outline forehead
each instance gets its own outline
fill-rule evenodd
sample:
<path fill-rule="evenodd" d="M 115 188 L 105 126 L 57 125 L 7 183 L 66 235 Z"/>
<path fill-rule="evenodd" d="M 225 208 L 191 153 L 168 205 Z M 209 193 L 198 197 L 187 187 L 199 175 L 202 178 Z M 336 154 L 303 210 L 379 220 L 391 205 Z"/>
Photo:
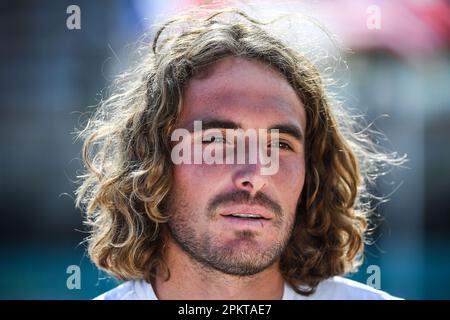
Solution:
<path fill-rule="evenodd" d="M 227 57 L 209 67 L 207 71 L 196 77 L 189 82 L 185 89 L 183 100 L 183 108 L 179 120 L 179 127 L 186 127 L 194 121 L 209 118 L 215 118 L 234 121 L 242 124 L 243 127 L 266 128 L 273 124 L 282 122 L 297 125 L 304 130 L 306 125 L 306 118 L 303 104 L 293 88 L 281 74 L 270 66 L 257 61 L 234 57 Z"/>

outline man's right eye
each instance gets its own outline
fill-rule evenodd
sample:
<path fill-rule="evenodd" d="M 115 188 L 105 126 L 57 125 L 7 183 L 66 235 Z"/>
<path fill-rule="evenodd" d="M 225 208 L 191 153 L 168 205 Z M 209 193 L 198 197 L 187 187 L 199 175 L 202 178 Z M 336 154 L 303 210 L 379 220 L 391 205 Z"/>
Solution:
<path fill-rule="evenodd" d="M 211 137 L 207 137 L 201 142 L 205 144 L 214 143 L 226 143 L 226 140 L 222 137 L 213 136 Z"/>

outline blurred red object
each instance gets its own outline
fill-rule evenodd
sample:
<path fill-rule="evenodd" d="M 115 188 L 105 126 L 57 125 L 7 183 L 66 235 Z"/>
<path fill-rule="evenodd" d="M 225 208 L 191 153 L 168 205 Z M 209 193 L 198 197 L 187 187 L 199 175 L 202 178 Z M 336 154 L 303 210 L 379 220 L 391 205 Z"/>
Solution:
<path fill-rule="evenodd" d="M 385 50 L 400 55 L 425 54 L 440 50 L 449 48 L 450 40 L 450 3 L 444 0 L 429 0 L 423 1 L 401 0 L 392 1 L 388 0 L 324 0 L 320 1 L 287 1 L 291 9 L 293 3 L 305 4 L 312 7 L 313 11 L 304 13 L 316 17 L 341 38 L 346 46 L 356 51 Z M 217 8 L 226 5 L 228 1 L 184 0 L 184 4 L 197 5 L 213 5 Z M 282 1 L 273 1 L 274 6 L 279 8 Z M 257 5 L 258 1 L 252 2 Z"/>

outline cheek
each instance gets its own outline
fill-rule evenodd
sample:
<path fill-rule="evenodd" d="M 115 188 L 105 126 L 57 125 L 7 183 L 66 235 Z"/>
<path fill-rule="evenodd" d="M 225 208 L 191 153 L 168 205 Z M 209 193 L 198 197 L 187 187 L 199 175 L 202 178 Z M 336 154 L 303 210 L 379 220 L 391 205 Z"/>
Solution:
<path fill-rule="evenodd" d="M 174 168 L 173 187 L 177 194 L 184 194 L 188 193 L 194 189 L 201 188 L 202 184 L 202 179 L 200 179 L 201 173 L 197 170 L 195 170 L 196 165 L 183 164 L 179 165 L 175 165 Z"/>
<path fill-rule="evenodd" d="M 276 176 L 276 183 L 278 187 L 280 196 L 288 206 L 290 208 L 295 208 L 299 199 L 304 186 L 305 178 L 305 165 L 303 160 L 295 159 L 280 159 L 280 167 L 279 172 Z"/>
<path fill-rule="evenodd" d="M 196 224 L 200 223 L 201 217 L 205 207 L 208 196 L 204 181 L 201 177 L 201 172 L 195 169 L 196 165 L 181 164 L 183 165 L 174 165 L 173 170 L 173 180 L 172 191 L 170 197 L 170 202 L 169 207 L 174 215 L 174 219 L 178 224 L 187 225 L 194 223 Z M 199 194 L 206 196 L 199 197 Z"/>
<path fill-rule="evenodd" d="M 173 189 L 177 195 L 183 195 L 183 198 L 190 198 L 196 201 L 194 203 L 199 203 L 204 200 L 207 201 L 219 187 L 219 183 L 223 182 L 226 174 L 225 166 L 210 165 L 204 164 L 198 165 L 190 164 L 174 165 Z"/>

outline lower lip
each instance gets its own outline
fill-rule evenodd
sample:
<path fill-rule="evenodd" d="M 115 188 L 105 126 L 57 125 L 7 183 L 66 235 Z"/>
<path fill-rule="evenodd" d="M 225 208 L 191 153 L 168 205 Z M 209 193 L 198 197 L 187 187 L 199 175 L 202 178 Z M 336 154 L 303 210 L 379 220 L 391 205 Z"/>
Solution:
<path fill-rule="evenodd" d="M 270 221 L 271 220 L 260 218 L 262 219 L 246 218 L 239 218 L 231 216 L 223 216 L 224 219 L 229 223 L 235 226 L 249 227 L 252 228 L 262 228 L 267 225 Z"/>

